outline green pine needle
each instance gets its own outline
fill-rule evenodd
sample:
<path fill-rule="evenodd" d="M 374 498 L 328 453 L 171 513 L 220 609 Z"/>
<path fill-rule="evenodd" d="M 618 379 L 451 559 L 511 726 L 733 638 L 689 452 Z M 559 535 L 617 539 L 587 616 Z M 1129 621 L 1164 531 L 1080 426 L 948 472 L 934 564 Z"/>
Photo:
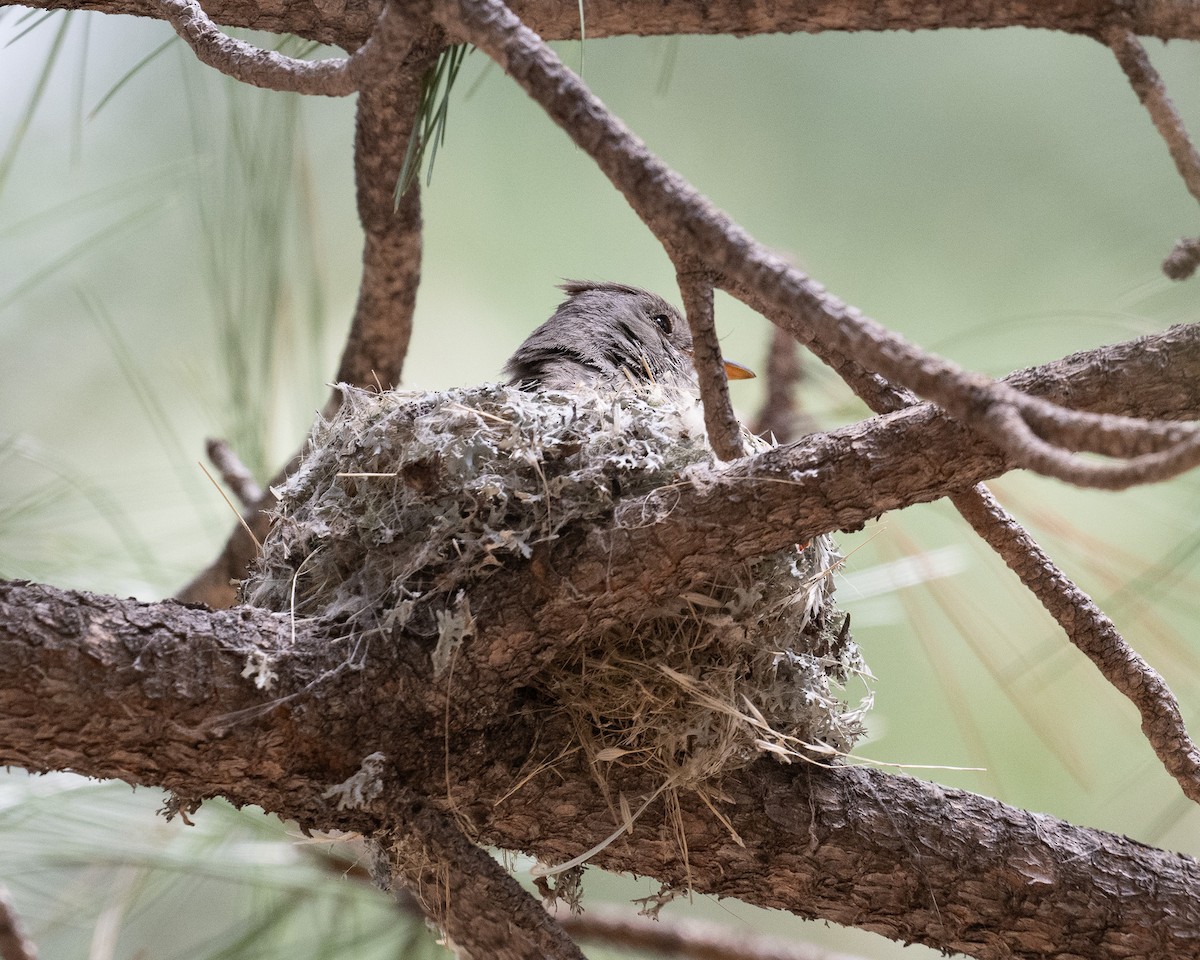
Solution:
<path fill-rule="evenodd" d="M 445 142 L 450 92 L 465 58 L 472 48 L 466 45 L 455 45 L 444 50 L 422 80 L 421 102 L 408 144 L 394 195 L 395 207 L 399 207 L 401 200 L 416 181 L 428 148 L 429 158 L 426 168 L 426 184 L 431 183 L 433 166 L 438 147 Z"/>

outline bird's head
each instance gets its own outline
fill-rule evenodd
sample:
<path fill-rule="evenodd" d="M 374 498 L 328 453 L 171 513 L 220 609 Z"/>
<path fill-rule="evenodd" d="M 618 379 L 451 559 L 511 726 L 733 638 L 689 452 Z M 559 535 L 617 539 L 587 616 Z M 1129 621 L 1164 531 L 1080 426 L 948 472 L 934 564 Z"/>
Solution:
<path fill-rule="evenodd" d="M 620 384 L 626 382 L 663 383 L 694 388 L 695 372 L 692 363 L 692 338 L 686 320 L 674 306 L 654 293 L 622 284 L 576 280 L 567 282 L 560 287 L 569 295 L 546 322 L 536 329 L 516 351 L 505 366 L 510 382 L 532 388 L 543 387 L 570 389 L 579 385 Z M 726 372 L 733 378 L 754 376 L 742 366 L 726 363 Z"/>

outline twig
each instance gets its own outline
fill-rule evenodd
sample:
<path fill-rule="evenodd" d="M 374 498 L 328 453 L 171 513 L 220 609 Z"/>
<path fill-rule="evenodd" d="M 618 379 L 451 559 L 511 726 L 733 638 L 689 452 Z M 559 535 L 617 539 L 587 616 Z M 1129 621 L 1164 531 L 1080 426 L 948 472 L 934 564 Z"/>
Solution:
<path fill-rule="evenodd" d="M 579 916 L 562 916 L 559 921 L 566 931 L 577 939 L 594 940 L 606 946 L 652 953 L 657 956 L 688 958 L 692 960 L 857 960 L 849 955 L 831 952 L 808 944 L 800 944 L 746 930 L 737 930 L 726 925 L 694 919 L 680 920 L 650 919 L 633 915 L 626 910 L 592 906 Z"/>
<path fill-rule="evenodd" d="M 402 821 L 401 829 L 381 835 L 377 847 L 381 861 L 376 870 L 388 887 L 402 894 L 402 902 L 411 893 L 429 919 L 440 927 L 461 957 L 524 960 L 530 957 L 586 960 L 580 950 L 534 898 L 485 851 L 470 841 L 446 814 L 420 799 L 405 796 L 389 805 Z"/>
<path fill-rule="evenodd" d="M 245 578 L 249 566 L 258 554 L 259 544 L 269 533 L 272 511 L 277 503 L 270 486 L 282 484 L 299 463 L 300 456 L 297 452 L 274 477 L 258 501 L 247 507 L 216 558 L 175 594 L 175 599 L 187 603 L 202 603 L 214 609 L 227 609 L 237 602 L 237 582 Z"/>
<path fill-rule="evenodd" d="M 0 884 L 0 960 L 37 960 L 38 953 L 36 946 L 25 934 L 8 889 Z"/>
<path fill-rule="evenodd" d="M 1164 260 L 1162 267 L 1164 274 L 1170 279 L 1179 281 L 1190 278 L 1200 264 L 1200 238 L 1180 238 Z"/>
<path fill-rule="evenodd" d="M 1194 198 L 1200 201 L 1200 156 L 1189 138 L 1182 119 L 1170 98 L 1160 76 L 1153 66 L 1143 45 L 1134 33 L 1126 25 L 1111 25 L 1103 31 L 1102 38 L 1114 53 L 1140 102 L 1145 106 L 1156 128 L 1166 143 L 1169 152 L 1187 188 Z"/>
<path fill-rule="evenodd" d="M 776 326 L 773 331 L 768 351 L 764 377 L 766 392 L 762 406 L 750 429 L 757 435 L 783 443 L 816 429 L 816 423 L 798 409 L 797 389 L 804 376 L 804 370 L 797 340 L 784 328 Z"/>
<path fill-rule="evenodd" d="M 1189 737 L 1176 699 L 1163 678 L 1126 643 L 1111 620 L 1055 564 L 1023 527 L 998 503 L 987 488 L 982 485 L 951 497 L 952 502 L 978 535 L 993 548 L 1066 632 L 1068 639 L 1092 661 L 1108 681 L 1138 708 L 1143 732 L 1159 759 L 1191 800 L 1200 803 L 1200 751 Z"/>
<path fill-rule="evenodd" d="M 203 63 L 239 81 L 272 90 L 331 96 L 347 96 L 356 90 L 354 71 L 351 67 L 351 58 L 333 58 L 314 61 L 299 60 L 253 46 L 222 33 L 195 0 L 156 0 L 163 16 Z"/>
<path fill-rule="evenodd" d="M 726 461 L 738 459 L 745 454 L 740 425 L 732 410 L 727 381 L 715 328 L 713 304 L 713 289 L 711 278 L 693 263 L 677 268 L 677 278 L 684 303 L 686 316 L 693 336 L 693 358 L 698 377 L 706 427 L 710 444 L 719 458 Z"/>
<path fill-rule="evenodd" d="M 226 486 L 234 493 L 242 507 L 249 507 L 255 504 L 262 498 L 263 492 L 251 473 L 241 461 L 226 440 L 218 438 L 209 438 L 206 442 L 206 450 L 210 461 L 217 470 Z"/>
<path fill-rule="evenodd" d="M 1185 185 L 1194 198 L 1200 201 L 1200 157 L 1187 132 L 1183 121 L 1170 98 L 1161 77 L 1153 66 L 1143 45 L 1132 30 L 1125 24 L 1114 24 L 1103 31 L 1102 38 L 1114 53 L 1140 102 L 1145 106 L 1156 128 L 1162 137 Z M 1163 270 L 1167 277 L 1174 280 L 1183 280 L 1191 275 L 1200 261 L 1199 241 L 1179 241 L 1164 261 Z"/>

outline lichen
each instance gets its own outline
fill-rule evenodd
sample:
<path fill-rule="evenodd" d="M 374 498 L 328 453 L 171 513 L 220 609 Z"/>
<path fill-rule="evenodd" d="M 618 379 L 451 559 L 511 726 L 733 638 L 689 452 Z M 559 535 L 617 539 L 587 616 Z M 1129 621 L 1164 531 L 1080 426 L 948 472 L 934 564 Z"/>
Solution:
<path fill-rule="evenodd" d="M 490 385 L 441 393 L 374 393 L 343 386 L 339 413 L 315 427 L 300 467 L 280 489 L 276 522 L 243 593 L 247 602 L 304 617 L 334 618 L 350 633 L 390 636 L 397 629 L 427 639 L 434 672 L 444 671 L 462 644 L 470 643 L 478 627 L 471 613 L 471 592 L 501 569 L 526 562 L 536 547 L 581 528 L 612 523 L 617 504 L 669 484 L 705 483 L 715 466 L 694 399 L 653 389 L 593 392 L 538 392 Z M 852 707 L 844 700 L 846 683 L 866 670 L 833 600 L 833 573 L 841 559 L 828 536 L 753 562 L 731 562 L 719 575 L 616 626 L 574 638 L 532 683 L 549 697 L 602 778 L 609 764 L 638 765 L 674 787 L 694 787 L 764 752 L 785 760 L 846 752 L 860 735 L 870 694 Z"/>

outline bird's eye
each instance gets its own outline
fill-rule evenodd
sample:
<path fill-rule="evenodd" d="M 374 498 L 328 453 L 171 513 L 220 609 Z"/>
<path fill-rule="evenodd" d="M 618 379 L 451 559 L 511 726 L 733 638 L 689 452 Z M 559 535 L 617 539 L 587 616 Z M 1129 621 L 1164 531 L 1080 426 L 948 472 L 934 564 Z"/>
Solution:
<path fill-rule="evenodd" d="M 665 314 L 656 314 L 650 318 L 660 329 L 664 334 L 669 335 L 672 331 L 672 322 L 669 316 Z"/>

